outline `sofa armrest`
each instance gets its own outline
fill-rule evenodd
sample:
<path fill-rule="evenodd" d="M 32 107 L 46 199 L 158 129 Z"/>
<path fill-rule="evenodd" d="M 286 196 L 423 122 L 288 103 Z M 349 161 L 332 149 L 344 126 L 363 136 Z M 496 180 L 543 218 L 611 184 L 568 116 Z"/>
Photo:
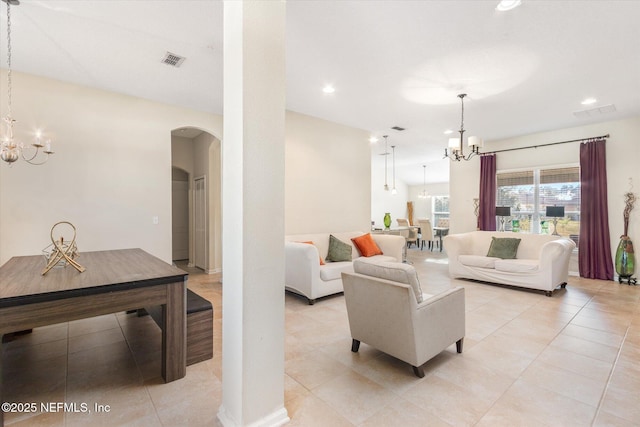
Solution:
<path fill-rule="evenodd" d="M 406 244 L 406 240 L 404 237 L 396 235 L 380 234 L 371 234 L 374 240 L 383 253 L 385 255 L 394 257 L 400 263 L 403 259 L 403 250 Z"/>
<path fill-rule="evenodd" d="M 562 283 L 566 283 L 568 279 L 568 266 L 571 254 L 575 248 L 575 244 L 572 240 L 564 239 L 558 239 L 546 243 L 541 246 L 540 253 L 539 267 L 541 271 L 550 275 L 551 283 L 555 286 Z"/>
<path fill-rule="evenodd" d="M 448 256 L 450 261 L 453 259 L 457 261 L 457 256 L 465 254 L 472 254 L 473 240 L 473 236 L 469 233 L 463 233 L 459 234 L 449 234 L 443 237 L 443 243 L 444 249 Z"/>
<path fill-rule="evenodd" d="M 425 361 L 437 354 L 444 348 L 465 337 L 465 293 L 463 287 L 456 287 L 431 297 L 418 304 L 414 313 L 416 329 L 416 351 L 418 355 L 427 355 Z M 435 329 L 433 325 L 440 325 Z"/>
<path fill-rule="evenodd" d="M 319 279 L 320 274 L 319 257 L 318 249 L 315 245 L 297 242 L 285 242 L 285 285 L 303 292 L 307 296 L 311 297 L 312 293 L 311 291 L 313 282 Z"/>

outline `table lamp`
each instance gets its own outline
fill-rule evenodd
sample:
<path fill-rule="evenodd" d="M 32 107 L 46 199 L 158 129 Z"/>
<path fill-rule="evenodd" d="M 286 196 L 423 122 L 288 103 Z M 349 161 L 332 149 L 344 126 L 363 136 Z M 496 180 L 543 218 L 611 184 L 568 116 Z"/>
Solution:
<path fill-rule="evenodd" d="M 564 206 L 547 206 L 546 209 L 546 217 L 550 217 L 554 218 L 553 220 L 554 230 L 552 234 L 553 235 L 559 235 L 557 232 L 556 225 L 557 227 L 558 218 L 561 218 L 565 216 L 564 210 L 565 212 L 565 210 Z"/>
<path fill-rule="evenodd" d="M 504 206 L 500 207 L 496 207 L 496 216 L 500 217 L 500 230 L 498 231 L 505 232 L 504 228 L 505 218 L 511 216 L 510 210 L 510 206 Z"/>

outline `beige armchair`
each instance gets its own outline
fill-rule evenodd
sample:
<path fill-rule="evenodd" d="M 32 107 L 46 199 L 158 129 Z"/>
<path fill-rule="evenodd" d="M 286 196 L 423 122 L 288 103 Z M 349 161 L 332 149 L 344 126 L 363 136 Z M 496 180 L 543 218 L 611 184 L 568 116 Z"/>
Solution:
<path fill-rule="evenodd" d="M 414 268 L 408 264 L 381 262 L 359 259 L 353 262 L 355 273 L 342 273 L 342 277 L 352 339 L 352 352 L 358 352 L 361 341 L 412 365 L 415 376 L 424 377 L 422 365 L 454 343 L 458 353 L 462 352 L 463 340 L 465 333 L 465 307 L 464 288 L 459 287 L 434 295 L 423 294 Z"/>
<path fill-rule="evenodd" d="M 409 247 L 413 244 L 417 245 L 418 234 L 417 229 L 418 228 L 410 226 L 409 221 L 403 218 L 399 218 L 396 220 L 399 227 L 408 227 L 408 233 L 400 233 L 405 236 L 407 247 Z"/>

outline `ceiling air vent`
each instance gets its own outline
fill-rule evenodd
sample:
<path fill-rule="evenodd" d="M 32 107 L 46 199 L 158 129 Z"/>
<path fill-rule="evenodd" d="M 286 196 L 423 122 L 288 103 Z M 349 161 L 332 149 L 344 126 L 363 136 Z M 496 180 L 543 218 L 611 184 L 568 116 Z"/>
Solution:
<path fill-rule="evenodd" d="M 390 128 L 397 131 L 403 131 L 406 129 L 398 126 L 395 126 Z"/>
<path fill-rule="evenodd" d="M 163 63 L 174 67 L 180 67 L 186 58 L 173 53 L 167 51 L 165 55 L 162 60 Z"/>
<path fill-rule="evenodd" d="M 602 106 L 585 110 L 576 111 L 572 113 L 575 117 L 584 119 L 599 116 L 603 114 L 612 113 L 617 111 L 614 104 L 610 104 Z"/>

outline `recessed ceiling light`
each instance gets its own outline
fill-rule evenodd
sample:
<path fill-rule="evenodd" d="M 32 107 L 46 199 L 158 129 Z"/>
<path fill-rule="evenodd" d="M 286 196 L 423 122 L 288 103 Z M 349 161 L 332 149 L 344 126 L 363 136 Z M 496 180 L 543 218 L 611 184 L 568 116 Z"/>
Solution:
<path fill-rule="evenodd" d="M 597 99 L 593 98 L 586 98 L 585 100 L 580 103 L 583 105 L 589 105 L 593 104 L 597 102 Z"/>
<path fill-rule="evenodd" d="M 327 94 L 330 94 L 335 92 L 335 88 L 331 85 L 327 85 L 323 87 L 323 92 Z"/>
<path fill-rule="evenodd" d="M 443 134 L 448 135 L 453 133 L 453 130 L 448 129 L 443 132 L 445 133 Z"/>
<path fill-rule="evenodd" d="M 372 136 L 369 138 L 369 142 L 372 144 L 374 144 L 378 142 L 378 138 L 374 136 Z"/>
<path fill-rule="evenodd" d="M 517 7 L 521 4 L 521 0 L 501 0 L 497 7 L 496 6 L 496 10 L 501 11 L 506 11 L 511 10 Z"/>

